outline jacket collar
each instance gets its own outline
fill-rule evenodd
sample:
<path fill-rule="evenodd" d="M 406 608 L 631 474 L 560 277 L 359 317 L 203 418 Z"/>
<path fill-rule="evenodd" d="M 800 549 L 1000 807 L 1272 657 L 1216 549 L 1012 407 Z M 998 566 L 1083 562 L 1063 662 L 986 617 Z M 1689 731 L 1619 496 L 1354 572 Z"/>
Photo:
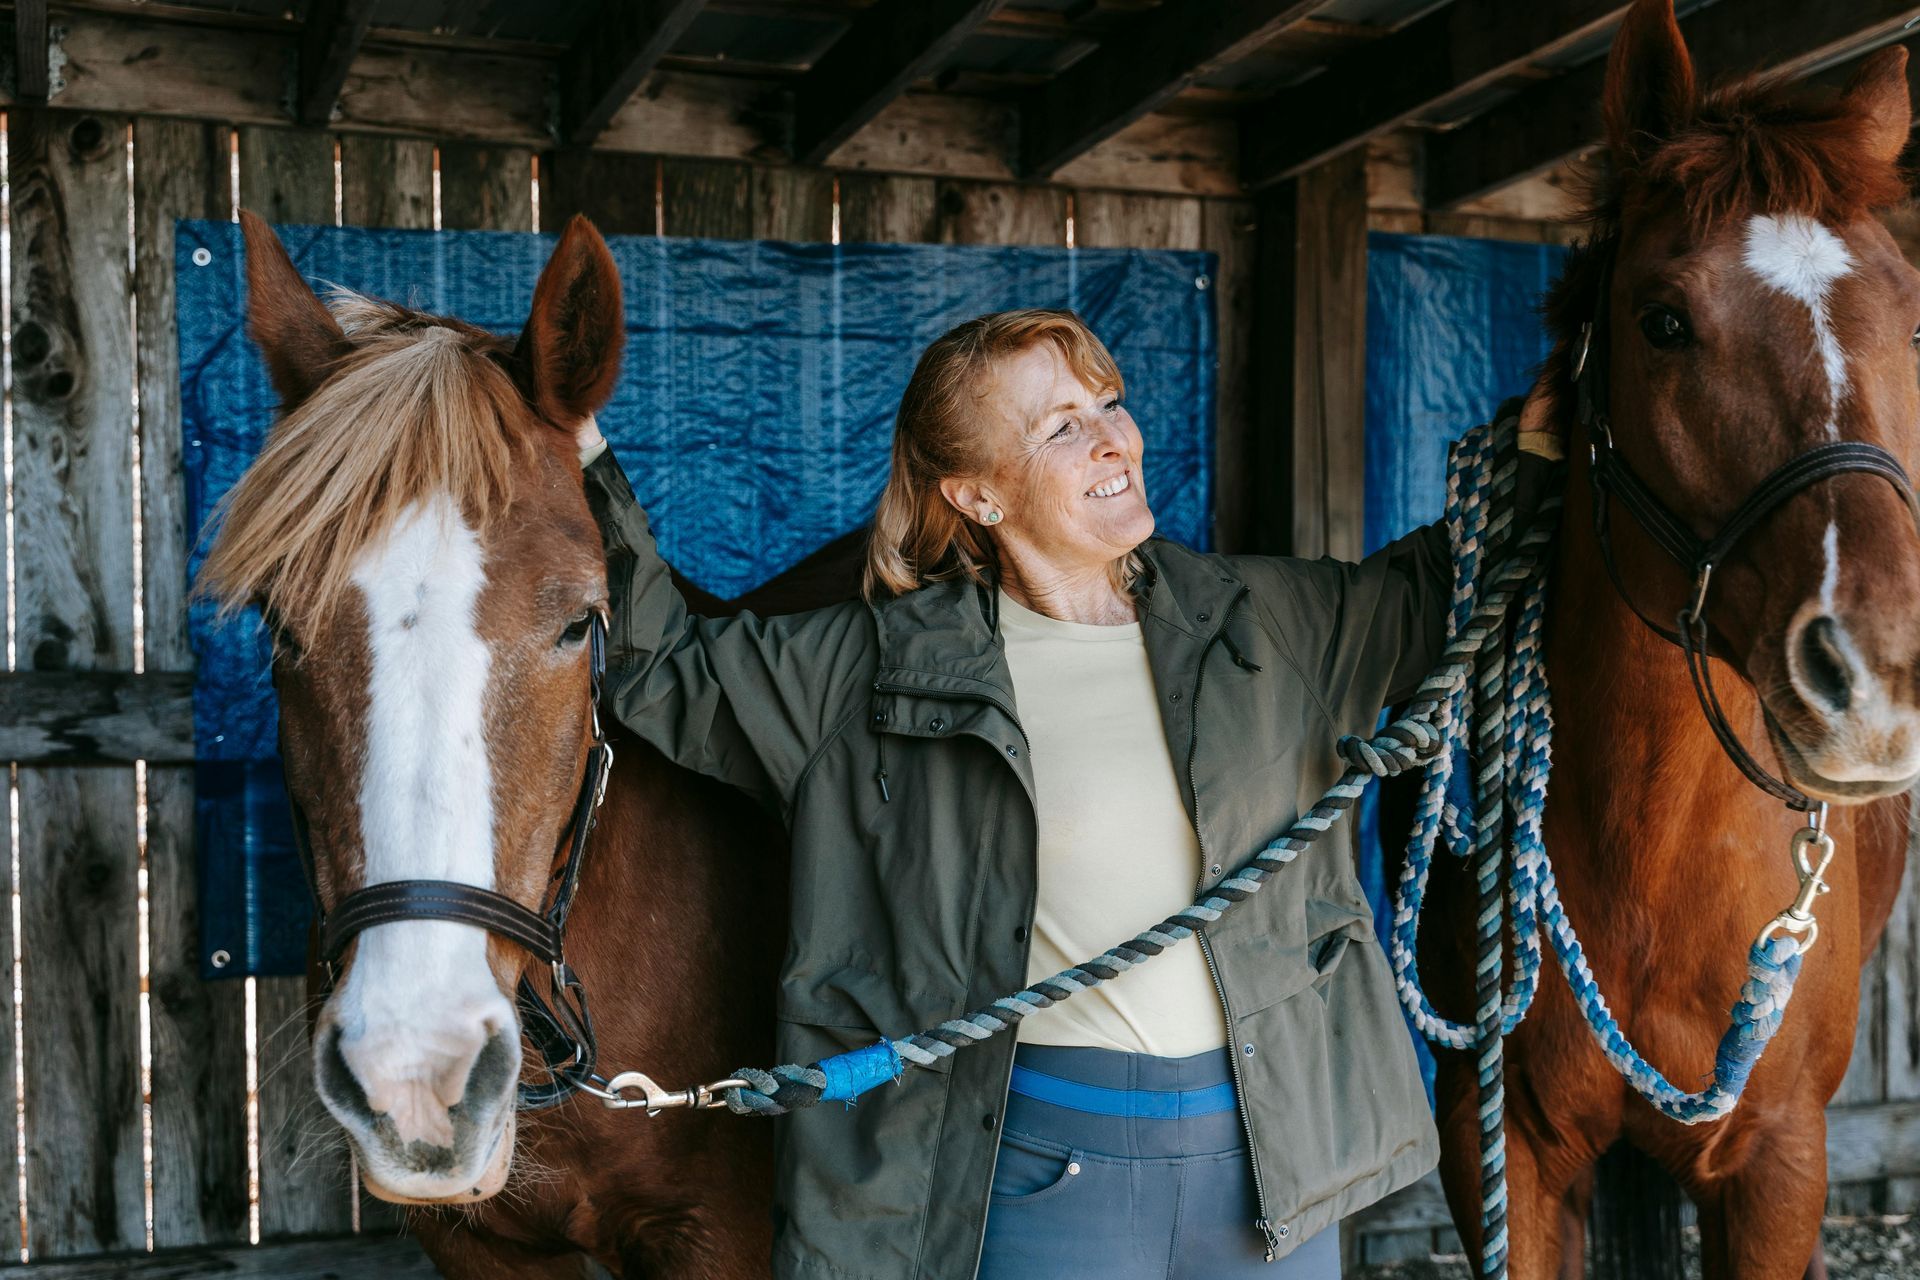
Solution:
<path fill-rule="evenodd" d="M 880 657 L 876 680 L 879 685 L 966 696 L 990 696 L 1013 706 L 1012 683 L 998 629 L 994 589 L 962 580 L 936 582 L 871 606 L 877 630 Z M 1225 559 L 1192 551 L 1158 537 L 1140 547 L 1145 570 L 1134 589 L 1144 618 L 1162 623 L 1190 641 L 1204 643 L 1220 625 L 1244 585 Z M 1143 629 L 1150 654 L 1156 647 L 1157 627 Z"/>

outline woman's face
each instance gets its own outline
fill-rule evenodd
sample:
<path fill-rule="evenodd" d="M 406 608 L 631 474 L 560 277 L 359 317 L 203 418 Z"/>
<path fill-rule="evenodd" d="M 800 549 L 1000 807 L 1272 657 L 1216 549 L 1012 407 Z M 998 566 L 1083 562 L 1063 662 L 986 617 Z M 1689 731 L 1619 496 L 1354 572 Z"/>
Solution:
<path fill-rule="evenodd" d="M 1142 544 L 1154 530 L 1141 476 L 1143 437 L 1113 388 L 1084 384 L 1050 343 L 1043 342 L 995 362 L 980 390 L 981 429 L 989 434 L 991 463 L 985 476 L 946 481 L 942 490 L 967 517 L 986 524 L 989 511 L 1000 511 L 1000 521 L 989 525 L 1004 550 L 1020 558 L 1036 558 L 1064 571 L 1104 567 Z"/>

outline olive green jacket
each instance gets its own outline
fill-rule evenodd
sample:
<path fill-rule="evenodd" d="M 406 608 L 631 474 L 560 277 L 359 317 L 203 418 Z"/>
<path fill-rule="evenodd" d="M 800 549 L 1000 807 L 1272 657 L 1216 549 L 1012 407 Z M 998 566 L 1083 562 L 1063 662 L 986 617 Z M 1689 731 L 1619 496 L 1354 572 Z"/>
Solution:
<path fill-rule="evenodd" d="M 790 617 L 705 619 L 688 615 L 624 476 L 609 452 L 587 468 L 588 497 L 604 534 L 613 604 L 606 703 L 625 725 L 683 765 L 747 789 L 783 816 L 793 836 L 791 935 L 779 983 L 779 1061 L 801 1063 L 926 1028 L 1024 987 L 1035 892 L 1033 773 L 990 593 L 960 581 L 933 584 L 878 605 L 852 602 Z M 1372 730 L 1382 706 L 1409 693 L 1436 662 L 1451 588 L 1445 532 L 1429 527 L 1359 563 L 1198 554 L 1157 538 L 1142 548 L 1148 570 L 1135 588 L 1163 723 L 1212 886 L 1288 826 L 1340 775 L 1335 739 Z M 1439 1153 L 1413 1050 L 1357 879 L 1349 824 L 1341 824 L 1202 937 L 1224 1002 L 1262 1210 L 1281 1252 L 1429 1171 Z M 1010 1034 L 976 1045 L 847 1106 L 822 1106 L 779 1119 L 774 1273 L 779 1277 L 959 1280 L 975 1275 L 1015 1043 Z M 1113 920 L 1116 941 L 1156 922 Z"/>

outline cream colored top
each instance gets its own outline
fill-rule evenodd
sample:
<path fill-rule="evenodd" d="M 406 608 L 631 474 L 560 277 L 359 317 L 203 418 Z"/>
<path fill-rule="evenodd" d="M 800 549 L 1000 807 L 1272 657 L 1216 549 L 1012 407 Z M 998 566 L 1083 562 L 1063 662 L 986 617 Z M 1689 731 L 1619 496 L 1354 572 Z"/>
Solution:
<path fill-rule="evenodd" d="M 1050 976 L 1102 952 L 1193 902 L 1201 875 L 1201 852 L 1165 735 L 1140 624 L 1090 625 L 1054 620 L 1023 607 L 1000 593 L 1000 624 L 1022 723 L 1028 736 L 1037 807 L 1037 899 L 1027 981 Z M 1100 1048 L 1177 1058 L 1214 1050 L 1228 1043 L 1223 1008 L 1197 941 L 1190 940 L 1113 980 L 1021 1022 L 1018 1036 L 1025 1043 Z"/>

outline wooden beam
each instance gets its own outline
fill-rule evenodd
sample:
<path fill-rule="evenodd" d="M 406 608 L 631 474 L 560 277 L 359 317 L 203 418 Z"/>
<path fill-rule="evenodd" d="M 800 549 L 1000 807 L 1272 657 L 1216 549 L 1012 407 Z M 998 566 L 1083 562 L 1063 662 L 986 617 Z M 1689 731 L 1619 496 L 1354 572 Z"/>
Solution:
<path fill-rule="evenodd" d="M 1430 207 L 1451 206 L 1556 164 L 1599 139 L 1599 104 L 1604 86 L 1605 58 L 1581 65 L 1556 79 L 1527 89 L 1454 130 L 1433 136 L 1428 149 L 1427 194 Z M 1681 29 L 1703 80 L 1762 68 L 1796 76 L 1835 58 L 1893 39 L 1920 11 L 1914 0 L 1852 0 L 1846 4 L 1809 4 L 1802 0 L 1746 0 L 1709 6 L 1682 20 Z"/>
<path fill-rule="evenodd" d="M 145 760 L 156 765 L 193 762 L 192 677 L 191 673 L 134 673 L 94 671 L 28 671 L 0 674 L 0 759 L 35 764 L 91 764 Z"/>
<path fill-rule="evenodd" d="M 43 104 L 48 100 L 50 89 L 49 32 L 46 0 L 16 0 L 14 8 L 15 60 L 15 94 L 22 103 Z"/>
<path fill-rule="evenodd" d="M 690 24 L 701 7 L 702 0 L 603 0 L 596 17 L 586 24 L 582 37 L 567 53 L 560 68 L 559 83 L 561 102 L 560 136 L 563 143 L 575 146 L 591 145 Z"/>
<path fill-rule="evenodd" d="M 299 56 L 299 86 L 296 114 L 299 123 L 316 127 L 328 124 L 349 69 L 359 51 L 371 22 L 376 0 L 313 0 L 301 33 Z"/>
<path fill-rule="evenodd" d="M 1184 0 L 1149 10 L 1101 41 L 1097 50 L 1033 92 L 1022 108 L 1019 175 L 1028 180 L 1050 177 L 1070 161 L 1173 98 L 1207 70 L 1247 53 L 1317 8 L 1316 0 Z"/>
<path fill-rule="evenodd" d="M 920 78 L 933 73 L 1006 0 L 882 0 L 856 20 L 794 87 L 794 158 L 803 163 L 818 164 Z"/>
<path fill-rule="evenodd" d="M 1253 189 L 1297 174 L 1343 150 L 1393 129 L 1441 101 L 1473 93 L 1588 38 L 1616 22 L 1626 7 L 1620 0 L 1565 0 L 1565 4 L 1516 6 L 1501 0 L 1456 0 L 1380 40 L 1339 57 L 1324 73 L 1284 90 L 1247 114 L 1243 137 L 1242 180 Z"/>
<path fill-rule="evenodd" d="M 382 1238 L 371 1233 L 358 1236 L 219 1248 L 177 1249 L 93 1257 L 66 1261 L 41 1261 L 37 1255 L 30 1274 L 38 1280 L 211 1280 L 332 1280 L 347 1274 L 389 1280 L 434 1280 L 439 1274 L 414 1238 Z"/>

